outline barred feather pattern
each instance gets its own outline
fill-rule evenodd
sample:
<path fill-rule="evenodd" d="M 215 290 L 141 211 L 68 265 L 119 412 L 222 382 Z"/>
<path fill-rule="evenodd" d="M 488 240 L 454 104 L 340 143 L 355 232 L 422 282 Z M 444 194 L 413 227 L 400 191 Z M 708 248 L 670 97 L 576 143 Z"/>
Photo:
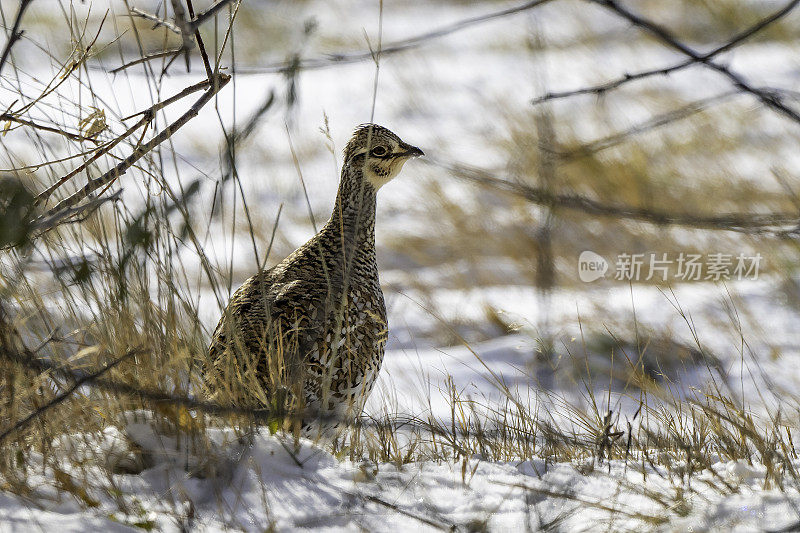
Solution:
<path fill-rule="evenodd" d="M 404 143 L 394 133 L 377 125 L 364 125 L 358 129 L 346 148 L 340 183 L 332 216 L 316 235 L 273 268 L 259 272 L 244 283 L 233 295 L 214 332 L 204 373 L 204 384 L 211 397 L 242 406 L 258 408 L 269 407 L 280 411 L 312 413 L 328 427 L 350 422 L 359 415 L 378 375 L 383 359 L 388 329 L 384 299 L 379 281 L 375 250 L 376 176 L 383 181 L 396 175 L 405 159 L 423 154 L 420 150 Z M 391 151 L 384 157 L 368 155 L 383 153 L 374 146 L 386 147 Z M 305 427 L 314 421 L 302 420 Z"/>

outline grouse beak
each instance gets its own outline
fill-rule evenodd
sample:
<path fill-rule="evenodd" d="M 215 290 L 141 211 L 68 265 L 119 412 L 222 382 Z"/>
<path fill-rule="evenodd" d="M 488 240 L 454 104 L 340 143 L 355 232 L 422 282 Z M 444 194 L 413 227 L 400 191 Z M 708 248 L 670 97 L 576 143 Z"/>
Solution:
<path fill-rule="evenodd" d="M 414 146 L 403 143 L 400 147 L 404 150 L 396 155 L 403 157 L 409 158 L 416 157 L 420 157 L 425 155 L 423 151 L 419 148 Z"/>

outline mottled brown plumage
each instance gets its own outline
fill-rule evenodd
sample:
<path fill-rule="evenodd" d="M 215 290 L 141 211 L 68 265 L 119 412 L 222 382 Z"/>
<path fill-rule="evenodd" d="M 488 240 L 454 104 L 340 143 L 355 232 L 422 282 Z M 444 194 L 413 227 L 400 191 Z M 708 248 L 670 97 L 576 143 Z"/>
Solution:
<path fill-rule="evenodd" d="M 396 176 L 407 159 L 422 155 L 422 151 L 401 141 L 394 133 L 380 126 L 367 124 L 359 127 L 345 149 L 340 185 L 331 218 L 315 236 L 274 267 L 260 272 L 245 282 L 233 295 L 213 335 L 204 376 L 205 385 L 212 398 L 239 406 L 268 408 L 291 413 L 304 412 L 306 425 L 315 416 L 336 422 L 347 422 L 359 415 L 375 381 L 382 362 L 387 335 L 386 312 L 376 264 L 374 228 L 377 189 Z"/>

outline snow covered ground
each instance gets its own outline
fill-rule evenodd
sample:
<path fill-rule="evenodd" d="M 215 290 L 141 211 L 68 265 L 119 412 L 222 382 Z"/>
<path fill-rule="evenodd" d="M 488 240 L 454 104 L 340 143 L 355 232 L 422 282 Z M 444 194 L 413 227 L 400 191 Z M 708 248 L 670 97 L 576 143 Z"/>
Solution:
<path fill-rule="evenodd" d="M 129 526 L 167 530 L 328 530 L 441 529 L 509 531 L 548 529 L 569 531 L 654 529 L 666 531 L 780 531 L 797 523 L 800 491 L 790 483 L 780 491 L 770 479 L 764 464 L 717 459 L 709 469 L 685 478 L 675 476 L 676 469 L 649 464 L 639 455 L 603 462 L 590 457 L 560 464 L 543 455 L 502 462 L 490 461 L 477 454 L 465 459 L 413 461 L 402 466 L 336 457 L 307 441 L 299 443 L 262 431 L 243 441 L 228 430 L 208 430 L 214 453 L 186 451 L 192 448 L 154 430 L 145 413 L 129 422 L 124 432 L 150 457 L 142 474 L 113 474 L 111 484 L 125 497 L 127 514 L 109 494 L 90 493 L 91 508 L 48 485 L 54 472 L 30 470 L 32 484 L 42 488 L 28 499 L 0 494 L 0 531 L 63 530 L 127 530 Z M 429 413 L 446 420 L 451 415 L 443 380 L 448 374 L 464 396 L 479 397 L 488 405 L 501 403 L 504 396 L 494 384 L 498 376 L 517 392 L 530 388 L 530 372 L 519 365 L 535 347 L 529 337 L 520 333 L 465 347 L 406 346 L 388 350 L 378 389 L 367 408 L 379 414 L 388 402 L 399 413 L 424 417 Z M 719 307 L 720 287 L 695 288 L 676 295 L 685 313 L 691 315 L 704 343 L 729 356 L 724 365 L 730 381 L 742 385 L 745 398 L 754 398 L 761 391 L 772 406 L 780 394 L 792 394 L 800 380 L 797 344 L 796 333 L 787 325 L 800 319 L 794 311 L 777 306 L 764 293 L 770 284 L 750 284 L 748 301 L 757 317 L 759 305 L 769 305 L 770 322 L 743 323 L 743 330 L 757 354 L 771 345 L 783 347 L 779 360 L 754 362 L 747 353 L 741 366 L 732 346 L 725 346 L 726 333 L 711 321 Z M 118 430 L 110 429 L 103 436 L 79 435 L 66 439 L 56 450 L 86 449 L 118 464 L 129 448 Z M 640 327 L 669 326 L 660 319 L 682 321 L 677 312 L 664 312 L 664 295 L 647 288 L 634 295 Z M 628 289 L 598 292 L 610 319 L 631 314 Z M 559 295 L 565 325 L 575 305 L 580 309 L 591 304 L 586 294 Z M 107 476 L 99 468 L 86 470 L 65 463 L 64 470 L 75 478 L 98 482 Z M 611 408 L 631 416 L 636 408 L 636 399 L 615 392 Z M 555 394 L 580 405 L 582 395 L 565 387 Z M 566 430 L 569 414 L 550 404 L 551 414 Z M 754 417 L 766 406 L 751 401 Z M 759 371 L 773 381 L 767 390 Z"/>
<path fill-rule="evenodd" d="M 120 492 L 90 494 L 82 501 L 51 486 L 58 473 L 31 469 L 31 482 L 40 489 L 26 498 L 0 491 L 0 531 L 218 530 L 784 530 L 800 521 L 800 487 L 788 484 L 780 491 L 771 480 L 767 465 L 727 460 L 720 454 L 708 469 L 686 477 L 674 477 L 680 466 L 650 465 L 641 455 L 600 464 L 595 458 L 553 463 L 546 455 L 496 463 L 478 455 L 458 460 L 413 461 L 402 465 L 351 461 L 304 441 L 299 444 L 262 432 L 240 442 L 230 430 L 209 431 L 218 455 L 194 456 L 167 437 L 154 435 L 150 425 L 131 422 L 123 430 L 151 458 L 141 474 L 111 474 L 64 464 L 64 471 L 75 479 L 108 482 Z M 638 331 L 665 332 L 687 346 L 701 346 L 717 360 L 734 400 L 745 402 L 757 421 L 769 419 L 783 405 L 786 426 L 798 427 L 796 404 L 792 399 L 800 386 L 800 311 L 785 294 L 777 274 L 762 276 L 758 281 L 677 285 L 673 293 L 652 286 L 603 283 L 556 288 L 546 301 L 530 285 L 479 286 L 471 290 L 451 287 L 445 280 L 459 265 L 408 269 L 409 259 L 386 253 L 381 257 L 391 334 L 379 383 L 366 410 L 447 421 L 451 415 L 448 385 L 490 407 L 506 400 L 500 381 L 534 406 L 543 401 L 565 432 L 574 421 L 558 401 L 587 408 L 589 391 L 625 421 L 632 419 L 639 405 L 637 394 L 560 373 L 581 356 L 597 358 L 584 339 L 608 330 L 634 342 Z M 515 113 L 544 91 L 567 90 L 614 78 L 632 69 L 668 65 L 679 59 L 650 40 L 627 38 L 631 29 L 599 9 L 575 2 L 552 2 L 551 6 L 477 25 L 381 61 L 374 120 L 423 148 L 433 159 L 502 169 L 506 163 L 498 138 L 505 138 L 508 122 L 498 118 L 501 112 Z M 318 130 L 328 116 L 336 159 L 355 125 L 370 120 L 375 64 L 366 62 L 303 72 L 297 83 L 297 105 L 287 114 L 277 105 L 239 152 L 241 185 L 256 219 L 269 230 L 279 207 L 284 206 L 278 231 L 278 251 L 290 251 L 313 233 L 287 137 L 301 156 L 301 168 L 317 223 L 328 215 L 338 180 L 334 158 Z M 250 115 L 273 89 L 285 104 L 286 80 L 262 67 L 283 59 L 302 41 L 273 43 L 258 61 L 242 61 L 233 83 L 219 95 L 216 113 L 211 107 L 174 137 L 177 166 L 166 165 L 166 184 L 176 189 L 198 178 L 202 186 L 199 206 L 209 206 L 219 171 L 220 121 L 229 126 Z M 435 228 L 427 205 L 419 200 L 437 181 L 450 197 L 480 206 L 485 197 L 435 167 L 412 161 L 397 180 L 381 192 L 377 238 L 382 251 L 398 235 L 430 236 Z M 306 57 L 320 57 L 342 49 L 331 43 L 345 34 L 347 49 L 364 49 L 363 31 L 377 40 L 377 11 L 373 2 L 263 3 L 263 13 L 293 22 L 312 17 L 317 21 L 317 36 L 303 49 Z M 387 4 L 383 28 L 384 43 L 407 37 L 512 3 Z M 569 125 L 585 141 L 622 129 L 655 113 L 647 99 L 623 92 L 602 103 L 613 111 L 613 121 L 594 119 L 592 97 L 554 103 L 557 111 L 588 117 Z M 796 87 L 799 66 L 796 44 L 763 42 L 735 52 L 725 60 L 733 67 L 768 84 Z M 224 210 L 203 238 L 203 250 L 221 270 L 233 259 L 232 277 L 239 282 L 251 273 L 266 250 L 266 237 L 253 250 L 249 235 L 230 231 L 233 210 Z M 135 68 L 115 77 L 91 66 L 92 87 L 116 132 L 123 126 L 116 119 L 153 103 L 153 90 Z M 501 312 L 519 331 L 469 343 L 468 345 L 438 346 L 429 334 L 440 322 L 484 322 L 487 305 Z M 735 99 L 765 135 L 774 135 L 774 154 L 780 154 L 782 165 L 799 168 L 795 136 L 784 135 L 784 125 L 741 95 Z M 668 80 L 673 93 L 694 101 L 729 89 L 721 78 L 694 67 Z M 181 281 L 197 296 L 201 321 L 212 326 L 219 312 L 201 278 L 197 254 L 188 248 L 180 251 L 188 275 Z M 552 389 L 546 391 L 536 383 L 542 363 L 535 363 L 541 324 L 547 323 L 560 356 Z M 62 443 L 64 450 L 85 447 L 115 459 L 126 447 L 121 432 L 110 428 L 104 435 L 73 435 Z M 703 364 L 688 367 L 669 377 L 676 398 L 692 395 L 713 377 Z M 24 137 L 4 136 L 3 168 L 39 157 Z M 779 157 L 753 157 L 745 148 L 739 169 L 745 179 L 763 180 Z M 161 99 L 199 80 L 199 63 L 189 75 L 174 70 L 160 88 Z M 148 190 L 129 175 L 118 183 L 129 206 L 140 205 Z M 575 41 L 576 28 L 606 36 L 591 46 Z M 544 56 L 529 50 L 533 33 L 553 50 Z M 223 190 L 229 207 L 240 191 L 230 183 Z M 642 93 L 659 89 L 663 80 L 646 82 L 639 87 Z M 118 65 L 118 58 L 101 58 L 105 68 Z M 14 87 L 4 83 L 3 102 Z M 71 167 L 53 167 L 53 177 Z"/>
<path fill-rule="evenodd" d="M 29 500 L 0 493 L 0 525 L 3 531 L 128 531 L 131 527 L 169 531 L 269 530 L 382 531 L 388 528 L 403 530 L 521 531 L 526 530 L 588 531 L 595 530 L 628 531 L 650 529 L 669 531 L 788 531 L 796 528 L 800 492 L 795 487 L 765 488 L 765 467 L 743 461 L 718 462 L 693 477 L 694 493 L 682 498 L 683 483 L 663 469 L 632 461 L 613 460 L 600 466 L 594 462 L 554 463 L 541 456 L 508 463 L 488 462 L 477 456 L 458 462 L 419 462 L 398 467 L 393 464 L 355 463 L 337 458 L 305 441 L 296 443 L 260 433 L 245 447 L 233 439 L 224 449 L 228 455 L 211 478 L 188 477 L 183 463 L 187 456 L 162 440 L 155 448 L 155 465 L 139 475 L 115 476 L 115 487 L 126 495 L 128 513 L 121 512 L 112 498 L 94 501 L 88 510 L 69 498 L 46 488 Z M 115 436 L 108 431 L 101 446 L 112 449 Z M 140 442 L 154 444 L 155 439 L 139 430 Z M 44 483 L 49 472 L 31 474 Z M 730 488 L 729 494 L 718 490 L 721 483 Z M 224 443 L 225 435 L 215 434 L 211 436 Z"/>

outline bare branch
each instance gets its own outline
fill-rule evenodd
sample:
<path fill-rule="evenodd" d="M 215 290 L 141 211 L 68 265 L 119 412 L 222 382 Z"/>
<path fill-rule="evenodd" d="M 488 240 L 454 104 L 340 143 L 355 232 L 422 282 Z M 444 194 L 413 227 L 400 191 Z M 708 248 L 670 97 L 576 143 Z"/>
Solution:
<path fill-rule="evenodd" d="M 446 36 L 475 25 L 523 12 L 544 5 L 552 0 L 533 0 L 517 6 L 481 15 L 467 18 L 409 38 L 384 45 L 381 49 L 381 56 L 394 54 L 418 47 L 431 40 Z M 349 53 L 333 54 L 323 57 L 297 61 L 291 60 L 254 68 L 236 69 L 240 72 L 263 73 L 280 73 L 291 72 L 295 70 L 311 70 L 324 68 L 339 64 L 349 64 L 373 59 L 373 52 L 368 50 Z"/>
<path fill-rule="evenodd" d="M 604 7 L 630 22 L 635 26 L 643 29 L 665 44 L 687 56 L 694 62 L 704 65 L 728 78 L 731 83 L 740 90 L 754 96 L 765 105 L 771 109 L 800 124 L 800 113 L 784 104 L 780 92 L 753 87 L 739 74 L 733 71 L 726 66 L 714 62 L 706 55 L 699 53 L 675 38 L 668 29 L 635 13 L 613 0 L 588 0 Z"/>
<path fill-rule="evenodd" d="M 138 122 L 129 128 L 125 132 L 97 150 L 92 156 L 37 196 L 34 203 L 34 206 L 38 205 L 47 200 L 53 193 L 76 175 L 128 137 L 135 131 L 152 120 L 156 112 L 165 107 L 199 90 L 207 88 L 212 85 L 212 81 L 208 79 L 186 88 L 177 94 L 153 105 L 149 108 L 143 111 L 129 116 L 122 119 L 123 121 L 141 115 L 143 116 Z"/>
<path fill-rule="evenodd" d="M 175 23 L 162 19 L 155 15 L 136 8 L 131 8 L 131 14 L 153 21 L 156 27 L 163 26 L 182 37 L 182 45 L 177 48 L 153 53 L 138 58 L 113 69 L 108 72 L 116 73 L 135 65 L 164 57 L 173 56 L 173 61 L 179 53 L 184 53 L 187 70 L 191 67 L 189 53 L 195 46 L 195 40 L 199 49 L 207 75 L 210 79 L 212 73 L 209 58 L 204 46 L 199 30 L 200 25 L 213 16 L 232 0 L 223 0 L 213 5 L 194 18 L 194 9 L 191 0 L 187 0 L 188 16 L 180 0 L 171 0 L 175 18 Z"/>
<path fill-rule="evenodd" d="M 428 163 L 447 170 L 458 177 L 498 190 L 519 196 L 535 204 L 579 211 L 587 214 L 622 219 L 633 220 L 661 226 L 674 225 L 699 229 L 731 231 L 752 234 L 770 233 L 788 235 L 788 231 L 773 231 L 776 227 L 800 224 L 800 216 L 796 213 L 777 213 L 765 214 L 731 213 L 716 215 L 699 215 L 684 213 L 676 213 L 640 207 L 606 204 L 578 194 L 557 194 L 540 187 L 536 187 L 495 177 L 489 172 L 482 169 L 462 165 L 439 162 L 426 158 Z"/>
<path fill-rule="evenodd" d="M 553 0 L 532 0 L 517 6 L 477 16 L 464 19 L 428 32 L 386 45 L 381 50 L 382 56 L 398 53 L 421 46 L 428 41 L 439 38 L 482 23 L 523 12 L 551 2 Z M 262 67 L 240 68 L 236 69 L 240 73 L 289 73 L 299 70 L 315 70 L 341 64 L 350 64 L 373 59 L 373 53 L 369 50 L 348 53 L 332 54 L 327 56 L 298 61 L 292 60 L 274 63 Z M 188 24 L 194 30 L 232 0 L 222 0 L 202 12 Z M 180 52 L 183 47 L 173 50 L 160 52 L 127 63 L 110 71 L 115 73 L 134 65 L 144 62 Z"/>
<path fill-rule="evenodd" d="M 50 217 L 58 216 L 61 211 L 74 207 L 81 201 L 100 188 L 108 185 L 122 175 L 142 157 L 168 139 L 179 129 L 198 114 L 201 108 L 205 106 L 230 80 L 230 76 L 223 74 L 217 74 L 210 82 L 208 89 L 183 115 L 163 129 L 145 144 L 140 144 L 135 147 L 132 153 L 113 168 L 97 178 L 91 180 L 81 189 L 63 200 L 33 223 L 37 224 Z M 133 128 L 127 130 L 130 132 L 145 122 L 150 120 L 151 116 L 148 112 Z"/>
<path fill-rule="evenodd" d="M 99 149 L 89 158 L 49 187 L 44 191 L 37 195 L 33 205 L 35 206 L 39 205 L 48 199 L 55 191 L 66 183 L 75 176 L 127 138 L 144 124 L 152 120 L 152 116 L 145 116 L 138 122 L 124 133 Z M 49 212 L 48 216 L 53 216 Z"/>
<path fill-rule="evenodd" d="M 556 153 L 561 163 L 588 156 L 620 144 L 629 139 L 633 136 L 665 126 L 692 116 L 706 109 L 712 105 L 720 103 L 736 95 L 742 94 L 738 91 L 731 91 L 696 101 L 681 107 L 662 114 L 656 115 L 619 133 L 612 134 L 568 150 Z"/>
<path fill-rule="evenodd" d="M 566 98 L 574 96 L 591 94 L 601 96 L 607 92 L 618 88 L 630 82 L 658 75 L 666 75 L 695 64 L 694 60 L 688 60 L 671 66 L 641 71 L 633 74 L 626 74 L 620 78 L 601 84 L 568 91 L 556 92 L 548 92 L 541 96 L 531 100 L 531 105 L 538 105 L 548 101 Z"/>
<path fill-rule="evenodd" d="M 125 382 L 86 374 L 67 365 L 59 364 L 49 360 L 37 357 L 27 349 L 15 351 L 6 346 L 0 346 L 0 357 L 9 361 L 40 373 L 47 372 L 60 378 L 85 384 L 107 392 L 121 394 L 139 399 L 147 403 L 178 406 L 199 410 L 207 414 L 224 415 L 244 415 L 252 417 L 254 420 L 268 422 L 274 419 L 275 415 L 268 409 L 254 409 L 231 406 L 225 406 L 216 403 L 203 401 L 190 396 L 181 396 L 167 393 L 159 390 L 147 389 L 135 386 Z"/>
<path fill-rule="evenodd" d="M 593 86 L 562 92 L 549 92 L 533 100 L 532 104 L 537 105 L 547 101 L 588 94 L 601 95 L 633 81 L 639 80 L 659 75 L 668 75 L 697 63 L 693 58 L 669 66 L 651 69 L 625 75 L 618 79 Z M 728 51 L 738 46 L 751 37 L 792 11 L 800 4 L 800 0 L 790 0 L 783 8 L 760 20 L 734 37 L 726 43 L 707 53 L 704 57 L 710 59 L 720 54 Z"/>
<path fill-rule="evenodd" d="M 795 9 L 800 2 L 800 0 L 790 0 L 784 7 L 770 15 L 762 19 L 750 27 L 738 34 L 727 43 L 717 48 L 706 54 L 706 58 L 709 59 L 719 54 L 726 52 L 742 43 L 757 33 L 769 26 Z"/>
<path fill-rule="evenodd" d="M 44 218 L 34 224 L 33 229 L 41 233 L 65 223 L 78 223 L 84 221 L 102 205 L 108 202 L 114 201 L 121 197 L 122 189 L 109 196 L 96 198 L 78 206 L 65 209 L 48 218 Z"/>
<path fill-rule="evenodd" d="M 171 0 L 171 4 L 173 9 L 176 25 L 180 29 L 180 33 L 182 41 L 181 49 L 184 54 L 187 73 L 190 69 L 190 58 L 189 54 L 191 49 L 194 48 L 195 44 L 192 38 L 193 31 L 190 26 L 190 24 L 187 20 L 185 11 L 181 0 Z"/>

